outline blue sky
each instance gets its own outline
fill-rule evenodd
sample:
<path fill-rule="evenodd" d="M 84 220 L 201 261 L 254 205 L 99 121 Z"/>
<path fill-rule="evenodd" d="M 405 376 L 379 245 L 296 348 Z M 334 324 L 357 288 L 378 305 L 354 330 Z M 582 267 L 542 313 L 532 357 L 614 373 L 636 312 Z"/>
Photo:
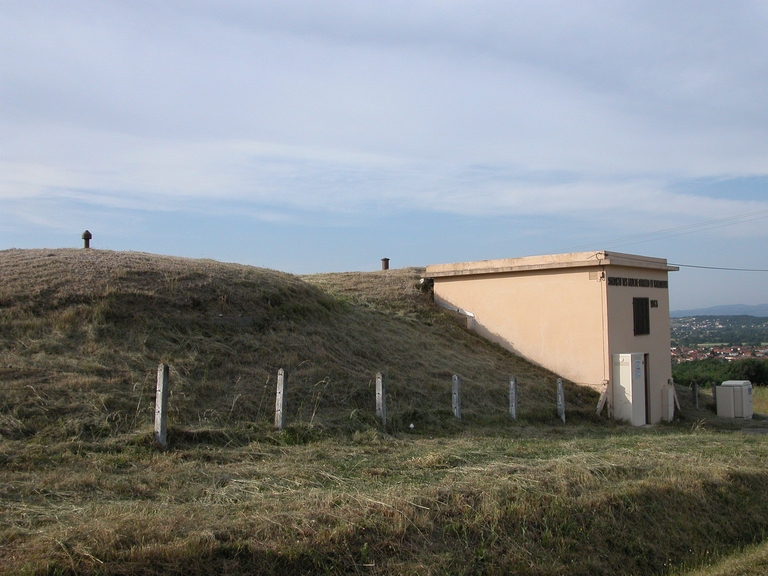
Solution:
<path fill-rule="evenodd" d="M 390 2 L 121 1 L 0 2 L 0 248 L 79 246 L 86 227 L 94 234 L 93 246 L 234 261 L 298 273 L 377 269 L 383 256 L 395 267 L 593 249 L 610 249 L 667 258 L 671 263 L 768 269 L 768 6 L 763 2 L 394 1 Z M 672 309 L 768 302 L 768 274 L 684 269 L 670 276 Z"/>

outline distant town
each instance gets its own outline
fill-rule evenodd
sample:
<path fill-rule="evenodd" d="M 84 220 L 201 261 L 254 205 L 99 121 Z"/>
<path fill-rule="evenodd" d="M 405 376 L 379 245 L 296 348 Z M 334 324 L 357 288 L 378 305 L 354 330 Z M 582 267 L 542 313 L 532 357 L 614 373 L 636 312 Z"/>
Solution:
<path fill-rule="evenodd" d="M 696 360 L 702 360 L 712 358 L 719 358 L 728 361 L 751 358 L 763 358 L 768 357 L 768 346 L 702 346 L 698 346 L 694 348 L 686 347 L 671 347 L 672 362 L 677 363 Z"/>
<path fill-rule="evenodd" d="M 751 316 L 692 316 L 694 317 L 671 318 L 671 345 L 672 362 L 676 364 L 689 361 L 717 358 L 727 361 L 752 358 L 768 358 L 768 318 Z"/>

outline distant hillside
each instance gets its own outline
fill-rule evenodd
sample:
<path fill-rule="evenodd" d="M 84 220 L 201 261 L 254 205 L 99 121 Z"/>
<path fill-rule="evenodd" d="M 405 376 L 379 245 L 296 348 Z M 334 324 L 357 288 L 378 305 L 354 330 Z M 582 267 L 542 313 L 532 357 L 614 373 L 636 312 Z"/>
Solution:
<path fill-rule="evenodd" d="M 670 311 L 671 317 L 687 317 L 708 315 L 709 316 L 722 316 L 737 315 L 741 316 L 746 315 L 760 317 L 768 317 L 768 304 L 762 304 L 758 305 L 724 305 L 705 308 Z"/>
<path fill-rule="evenodd" d="M 518 376 L 522 417 L 548 420 L 555 415 L 555 375 L 529 363 L 466 330 L 418 290 L 419 269 L 300 277 L 255 267 L 136 253 L 68 249 L 64 250 L 0 250 L 0 385 L 7 397 L 0 415 L 0 433 L 7 435 L 102 436 L 128 431 L 151 424 L 157 363 L 164 362 L 171 366 L 171 426 L 178 430 L 253 424 L 269 426 L 274 410 L 275 376 L 280 367 L 287 371 L 289 422 L 356 429 L 374 425 L 375 372 L 386 373 L 391 426 L 454 425 L 450 411 L 450 378 L 455 372 L 464 379 L 463 407 L 466 421 L 505 419 L 508 376 Z M 569 385 L 567 397 L 570 412 L 592 412 L 597 400 L 594 392 Z"/>

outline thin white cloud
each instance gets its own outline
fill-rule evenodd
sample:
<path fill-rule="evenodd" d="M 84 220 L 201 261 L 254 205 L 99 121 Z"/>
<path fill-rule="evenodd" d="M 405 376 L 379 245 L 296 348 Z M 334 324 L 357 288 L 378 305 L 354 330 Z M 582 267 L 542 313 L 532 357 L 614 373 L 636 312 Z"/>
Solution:
<path fill-rule="evenodd" d="M 247 206 L 265 218 L 289 219 L 301 212 L 335 215 L 412 210 L 475 215 L 537 215 L 617 221 L 640 227 L 674 218 L 692 220 L 759 209 L 765 204 L 741 197 L 702 198 L 675 190 L 673 183 L 710 177 L 729 178 L 768 174 L 768 62 L 767 11 L 761 3 L 549 2 L 524 3 L 472 2 L 171 2 L 30 2 L 0 5 L 0 201 L 34 202 L 42 198 L 68 200 L 113 209 L 195 210 L 198 205 Z"/>
<path fill-rule="evenodd" d="M 132 137 L 88 159 L 64 159 L 58 164 L 0 162 L 0 198 L 11 199 L 67 198 L 96 206 L 145 210 L 195 210 L 195 203 L 237 203 L 264 208 L 271 218 L 296 210 L 322 213 L 351 214 L 383 210 L 394 213 L 403 209 L 474 215 L 527 215 L 576 216 L 596 213 L 632 216 L 653 214 L 655 218 L 674 217 L 705 220 L 712 214 L 736 214 L 768 207 L 768 203 L 726 198 L 701 198 L 667 189 L 664 177 L 593 177 L 576 173 L 537 172 L 506 165 L 460 166 L 355 153 L 243 141 L 161 142 Z"/>

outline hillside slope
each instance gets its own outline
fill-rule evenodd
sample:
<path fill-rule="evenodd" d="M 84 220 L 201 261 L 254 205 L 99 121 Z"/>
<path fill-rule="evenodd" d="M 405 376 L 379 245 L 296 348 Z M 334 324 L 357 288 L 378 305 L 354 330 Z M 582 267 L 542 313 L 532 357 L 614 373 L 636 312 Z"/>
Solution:
<path fill-rule="evenodd" d="M 236 423 L 268 424 L 273 415 L 276 372 L 281 367 L 287 372 L 289 422 L 355 428 L 372 425 L 375 372 L 387 374 L 391 427 L 450 425 L 450 377 L 455 373 L 464 378 L 464 420 L 489 422 L 506 418 L 506 382 L 511 374 L 519 379 L 521 417 L 531 419 L 552 419 L 555 412 L 555 375 L 532 365 L 462 328 L 418 290 L 419 269 L 300 277 L 255 267 L 136 253 L 66 249 L 62 250 L 8 250 L 0 252 L 0 378 L 7 398 L 2 410 L 0 432 L 7 435 L 102 436 L 128 431 L 151 423 L 156 369 L 159 361 L 171 365 L 171 426 L 180 429 L 231 426 Z M 597 401 L 594 392 L 569 385 L 567 409 L 573 415 L 590 412 Z"/>
<path fill-rule="evenodd" d="M 697 411 L 689 394 L 680 394 L 682 421 L 648 428 L 593 421 L 596 393 L 568 385 L 568 424 L 555 419 L 555 376 L 468 332 L 418 290 L 419 269 L 297 276 L 245 266 L 131 253 L 76 250 L 9 250 L 0 252 L 0 574 L 191 575 L 299 574 L 454 574 L 595 575 L 680 574 L 712 563 L 736 571 L 758 556 L 743 547 L 760 544 L 768 530 L 768 442 L 764 418 L 756 417 L 753 430 L 742 434 L 742 423 L 720 424 L 706 399 Z M 169 450 L 159 450 L 152 437 L 155 373 L 160 361 L 171 365 Z M 288 372 L 288 428 L 280 433 L 272 428 L 276 374 L 280 366 Z M 390 425 L 384 434 L 374 416 L 374 373 L 381 370 L 388 374 Z M 507 417 L 506 379 L 513 374 L 520 379 L 520 423 Z M 450 377 L 455 372 L 465 379 L 462 422 L 450 410 Z"/>

